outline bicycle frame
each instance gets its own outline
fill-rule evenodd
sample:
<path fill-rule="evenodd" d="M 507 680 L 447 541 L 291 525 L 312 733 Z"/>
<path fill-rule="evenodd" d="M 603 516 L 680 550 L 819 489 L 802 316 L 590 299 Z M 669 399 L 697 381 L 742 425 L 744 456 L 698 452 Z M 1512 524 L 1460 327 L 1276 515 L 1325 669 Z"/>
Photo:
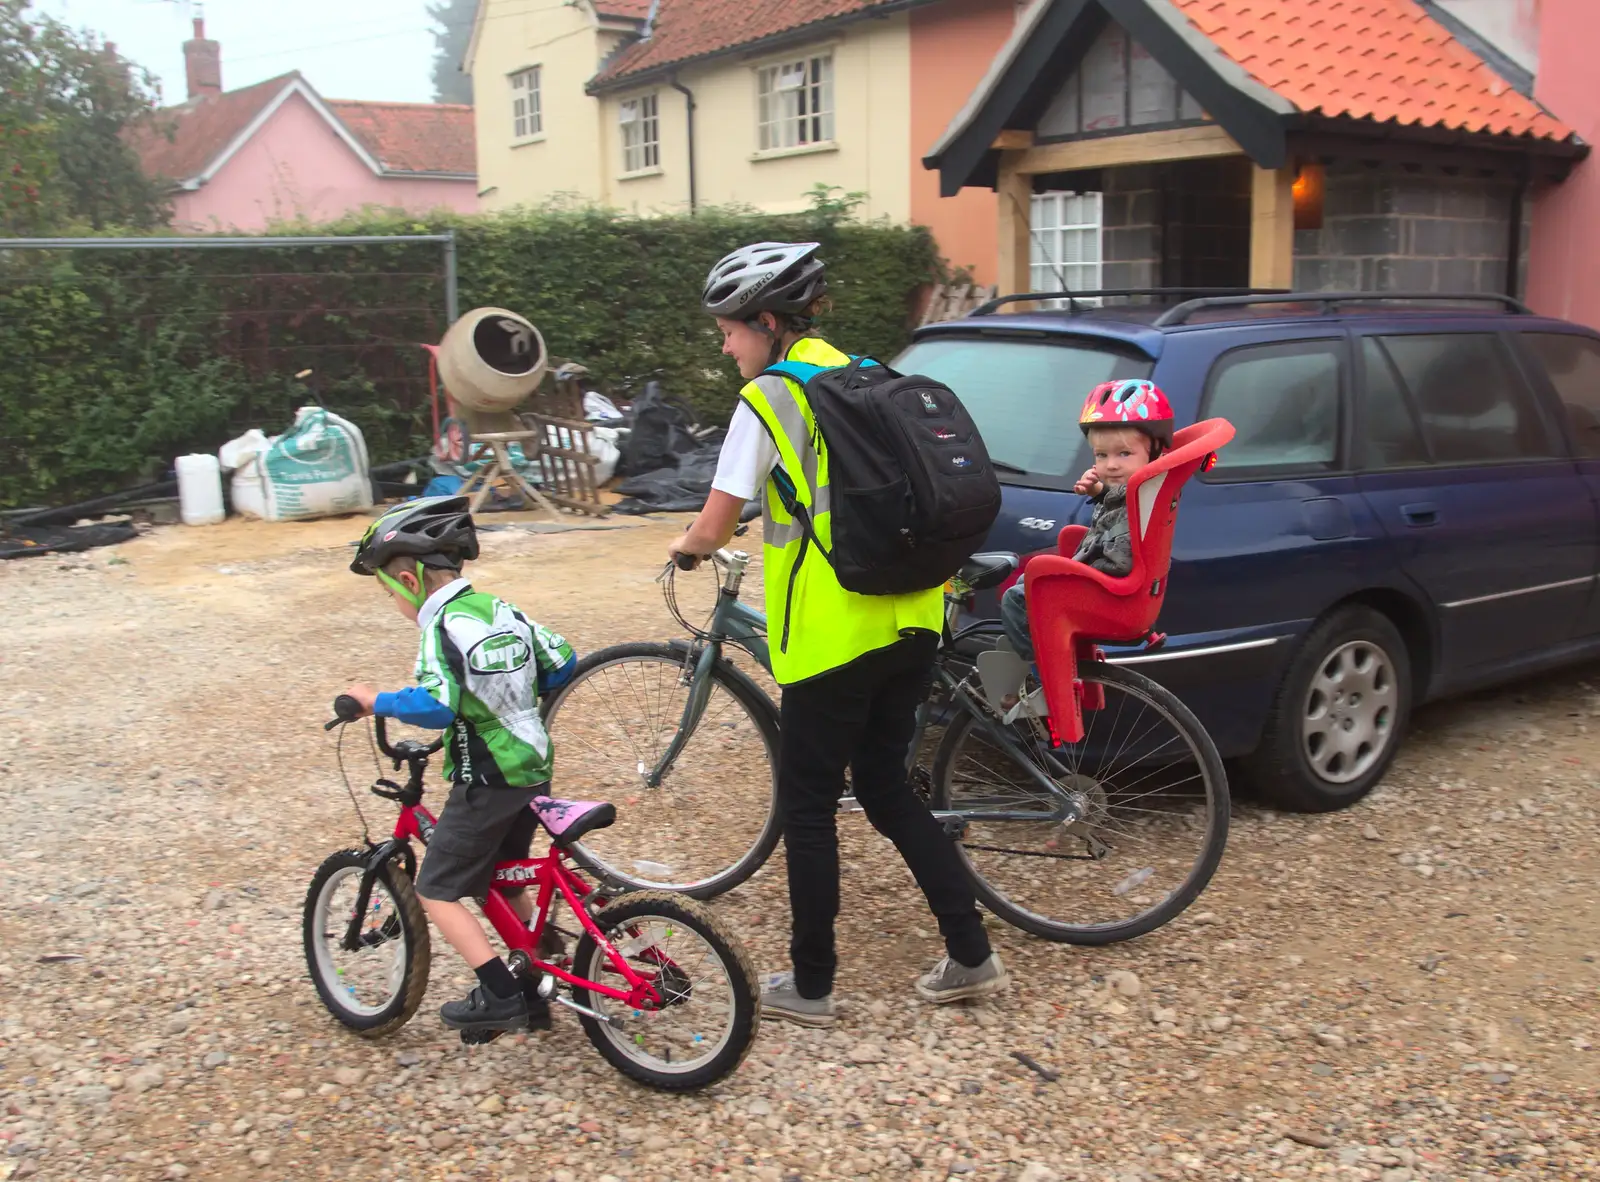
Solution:
<path fill-rule="evenodd" d="M 720 550 L 713 560 L 727 568 L 713 614 L 697 648 L 690 648 L 685 668 L 690 690 L 677 731 L 656 764 L 643 778 L 650 787 L 658 787 L 700 723 L 712 688 L 711 671 L 722 656 L 723 645 L 730 642 L 745 648 L 770 673 L 770 651 L 766 636 L 767 620 L 764 614 L 738 599 L 749 557 L 745 552 Z M 934 810 L 934 816 L 946 825 L 974 821 L 1022 821 L 1074 823 L 1082 819 L 1082 812 L 1036 760 L 1028 755 L 1007 729 L 990 725 L 984 711 L 942 665 L 936 671 L 949 697 L 984 726 L 985 736 L 1027 771 L 1035 785 L 1059 803 L 1054 812 L 1007 810 L 988 812 Z M 930 721 L 930 702 L 919 705 L 915 730 L 906 756 L 909 774 Z M 940 646 L 947 647 L 971 629 L 953 632 L 953 612 L 947 612 Z M 864 811 L 853 796 L 844 796 L 839 811 L 848 813 Z"/>
<path fill-rule="evenodd" d="M 585 902 L 595 891 L 563 862 L 560 847 L 553 841 L 546 856 L 496 864 L 494 884 L 480 904 L 484 915 L 510 952 L 522 952 L 531 969 L 640 1010 L 665 1004 L 651 978 L 637 972 L 606 937 L 589 914 Z M 581 925 L 630 987 L 624 990 L 578 976 L 556 964 L 540 959 L 535 951 L 549 921 L 552 901 L 558 890 Z M 403 807 L 395 828 L 393 841 L 402 842 L 414 838 L 426 844 L 424 829 L 430 833 L 437 820 L 421 805 Z M 537 889 L 534 926 L 526 926 L 504 893 L 500 883 Z M 669 962 L 658 953 L 649 958 L 664 966 Z M 647 948 L 638 951 L 652 954 L 656 950 Z"/>
<path fill-rule="evenodd" d="M 640 974 L 602 932 L 585 905 L 598 893 L 565 863 L 562 847 L 553 840 L 545 856 L 497 863 L 493 883 L 479 906 L 510 954 L 520 954 L 530 970 L 620 1002 L 636 1010 L 662 1006 L 667 1002 L 656 987 L 657 977 Z M 426 847 L 438 820 L 421 802 L 423 774 L 428 756 L 439 748 L 402 742 L 398 750 L 389 745 L 382 718 L 375 720 L 378 747 L 397 762 L 409 764 L 409 780 L 404 787 L 380 780 L 373 792 L 401 805 L 391 839 L 370 846 L 366 867 L 342 944 L 350 952 L 360 947 L 362 925 L 370 900 L 371 886 L 387 862 L 399 858 L 410 876 L 415 876 L 416 858 L 410 842 L 414 840 Z M 592 938 L 627 985 L 626 990 L 581 977 L 536 955 L 540 940 L 550 922 L 551 905 L 558 891 L 584 930 Z M 534 925 L 525 924 L 504 892 L 505 886 L 532 888 L 537 890 Z M 669 958 L 648 944 L 628 950 L 664 968 L 674 967 Z M 612 1022 L 611 1018 L 559 996 L 557 1001 L 598 1020 Z"/>
<path fill-rule="evenodd" d="M 760 665 L 771 672 L 770 651 L 766 635 L 767 620 L 763 613 L 744 604 L 739 598 L 743 576 L 750 558 L 744 551 L 729 552 L 723 549 L 716 557 L 727 569 L 710 622 L 699 647 L 687 650 L 694 666 L 689 678 L 690 690 L 677 731 L 655 766 L 643 775 L 648 787 L 658 787 L 691 737 L 703 716 L 712 688 L 711 671 L 723 657 L 723 645 L 732 643 L 746 649 Z"/>

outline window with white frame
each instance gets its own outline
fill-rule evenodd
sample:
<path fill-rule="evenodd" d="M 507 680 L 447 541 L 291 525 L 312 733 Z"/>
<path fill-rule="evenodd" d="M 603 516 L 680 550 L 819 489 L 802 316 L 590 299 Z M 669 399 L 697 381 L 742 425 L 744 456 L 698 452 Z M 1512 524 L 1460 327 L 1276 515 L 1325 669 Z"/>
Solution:
<path fill-rule="evenodd" d="M 1101 288 L 1101 194 L 1096 192 L 1081 193 L 1060 191 L 1035 194 L 1032 200 L 1032 217 L 1030 282 L 1032 291 L 1091 291 Z"/>
<path fill-rule="evenodd" d="M 830 142 L 835 138 L 834 114 L 833 62 L 831 52 L 763 67 L 758 70 L 758 97 L 759 147 L 762 152 Z"/>
<path fill-rule="evenodd" d="M 519 141 L 539 136 L 543 133 L 541 95 L 541 67 L 533 66 L 514 72 L 509 76 L 512 96 L 513 139 Z"/>
<path fill-rule="evenodd" d="M 658 168 L 660 161 L 658 103 L 657 95 L 653 93 L 621 102 L 619 112 L 623 154 L 623 170 L 625 174 Z"/>

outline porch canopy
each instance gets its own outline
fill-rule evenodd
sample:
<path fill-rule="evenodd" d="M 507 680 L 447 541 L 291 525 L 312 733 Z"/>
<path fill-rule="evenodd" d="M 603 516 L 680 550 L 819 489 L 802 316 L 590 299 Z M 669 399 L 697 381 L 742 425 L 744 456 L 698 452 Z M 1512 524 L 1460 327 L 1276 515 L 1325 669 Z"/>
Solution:
<path fill-rule="evenodd" d="M 973 94 L 922 163 L 940 174 L 941 193 L 948 197 L 969 186 L 998 191 L 1001 291 L 1029 291 L 1031 196 L 1038 188 L 1095 189 L 1108 169 L 1231 158 L 1248 171 L 1248 281 L 1252 287 L 1289 288 L 1294 278 L 1295 185 L 1306 166 L 1353 160 L 1515 179 L 1518 192 L 1529 183 L 1562 179 L 1589 147 L 1531 97 L 1533 78 L 1428 0 L 1035 0 Z"/>

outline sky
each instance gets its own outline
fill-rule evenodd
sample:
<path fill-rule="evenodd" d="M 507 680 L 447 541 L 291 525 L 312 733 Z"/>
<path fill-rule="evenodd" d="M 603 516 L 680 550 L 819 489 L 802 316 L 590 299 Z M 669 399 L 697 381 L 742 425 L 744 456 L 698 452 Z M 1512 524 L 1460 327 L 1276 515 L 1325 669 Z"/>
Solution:
<path fill-rule="evenodd" d="M 221 43 L 223 87 L 232 90 L 296 69 L 326 98 L 432 102 L 431 65 L 434 46 L 424 0 L 205 0 L 206 36 Z M 163 104 L 179 103 L 186 97 L 182 43 L 190 37 L 193 0 L 34 0 L 34 7 L 76 27 L 88 27 L 116 44 L 119 54 L 156 74 L 161 83 Z"/>

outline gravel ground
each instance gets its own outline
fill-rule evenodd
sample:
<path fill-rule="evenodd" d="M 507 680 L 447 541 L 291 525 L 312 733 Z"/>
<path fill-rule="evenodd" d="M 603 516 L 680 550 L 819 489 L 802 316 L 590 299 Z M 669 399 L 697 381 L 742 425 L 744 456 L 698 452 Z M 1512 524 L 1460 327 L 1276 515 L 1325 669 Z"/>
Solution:
<path fill-rule="evenodd" d="M 909 982 L 939 951 L 908 874 L 860 817 L 846 819 L 841 1027 L 822 1033 L 768 1023 L 741 1072 L 708 1094 L 668 1098 L 628 1085 L 594 1054 L 570 1013 L 549 1033 L 466 1049 L 431 1016 L 467 979 L 441 944 L 425 1010 L 388 1042 L 361 1042 L 328 1019 L 304 974 L 298 922 L 305 884 L 325 854 L 359 836 L 321 723 L 331 697 L 351 679 L 397 684 L 409 673 L 415 630 L 344 569 L 355 521 L 163 530 L 113 551 L 0 564 L 0 655 L 8 675 L 0 722 L 16 739 L 0 764 L 10 841 L 0 874 L 0 1179 L 507 1179 L 638 1182 L 709 1177 L 1067 1180 L 1600 1178 L 1600 876 L 1594 846 L 1600 672 L 1592 668 L 1425 711 L 1389 782 L 1362 806 L 1332 817 L 1284 817 L 1241 803 L 1220 875 L 1189 915 L 1135 944 L 1093 951 L 1045 944 L 990 921 L 1017 985 L 1002 1002 L 929 1010 L 914 999 Z M 652 579 L 673 521 L 595 532 L 489 534 L 477 577 L 586 649 L 673 634 Z M 781 967 L 786 935 L 781 858 L 717 907 L 737 925 L 762 968 Z"/>

